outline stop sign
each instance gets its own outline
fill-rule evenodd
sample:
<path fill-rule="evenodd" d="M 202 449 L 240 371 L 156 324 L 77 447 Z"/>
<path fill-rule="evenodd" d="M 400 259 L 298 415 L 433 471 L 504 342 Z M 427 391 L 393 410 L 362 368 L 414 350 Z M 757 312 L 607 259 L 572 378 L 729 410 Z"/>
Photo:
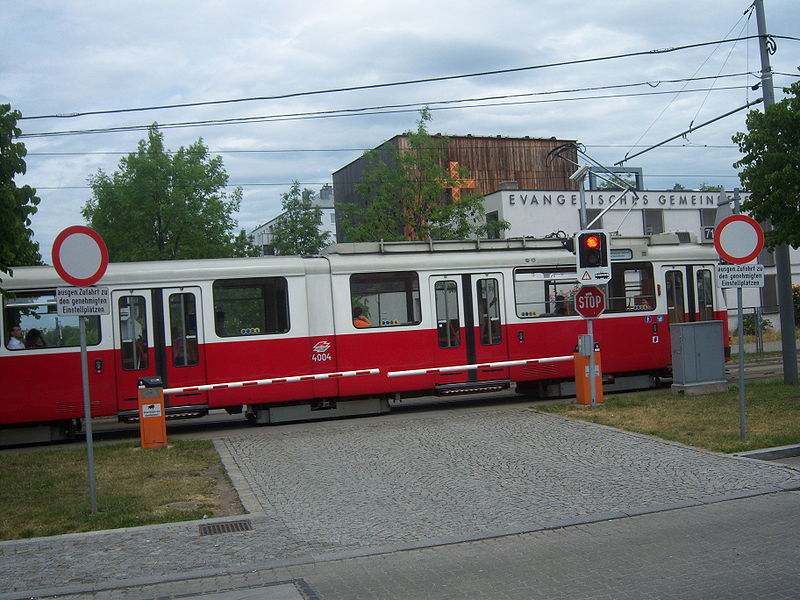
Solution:
<path fill-rule="evenodd" d="M 576 312 L 585 318 L 589 319 L 597 317 L 605 311 L 606 307 L 606 301 L 605 294 L 599 287 L 593 286 L 582 286 L 576 293 L 574 297 Z"/>

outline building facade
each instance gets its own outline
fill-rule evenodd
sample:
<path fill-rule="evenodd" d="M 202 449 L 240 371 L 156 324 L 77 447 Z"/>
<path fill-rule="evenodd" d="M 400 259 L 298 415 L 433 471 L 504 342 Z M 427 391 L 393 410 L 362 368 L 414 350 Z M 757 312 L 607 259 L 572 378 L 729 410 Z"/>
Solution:
<path fill-rule="evenodd" d="M 468 169 L 470 175 L 461 183 L 463 191 L 485 195 L 508 186 L 537 190 L 556 189 L 577 189 L 577 185 L 569 178 L 577 161 L 577 153 L 569 140 L 547 139 L 524 137 L 520 138 L 469 136 L 447 136 L 447 144 L 444 150 L 446 163 L 455 163 Z M 338 204 L 355 203 L 364 206 L 368 200 L 358 195 L 357 186 L 370 164 L 366 157 L 362 156 L 333 173 L 333 186 Z M 399 134 L 375 149 L 380 159 L 389 163 L 393 149 L 401 152 L 410 149 L 409 137 Z M 553 154 L 563 148 L 562 156 L 568 160 L 562 160 Z M 343 241 L 343 231 L 337 233 L 337 241 Z"/>

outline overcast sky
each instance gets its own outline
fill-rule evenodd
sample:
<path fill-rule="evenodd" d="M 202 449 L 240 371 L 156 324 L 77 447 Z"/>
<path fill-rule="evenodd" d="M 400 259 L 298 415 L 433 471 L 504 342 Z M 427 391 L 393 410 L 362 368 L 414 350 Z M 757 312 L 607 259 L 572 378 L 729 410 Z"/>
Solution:
<path fill-rule="evenodd" d="M 468 0 L 461 2 L 421 0 L 276 2 L 152 0 L 100 2 L 3 0 L 0 15 L 0 100 L 28 117 L 284 95 L 530 67 L 584 59 L 604 60 L 421 83 L 191 107 L 19 121 L 24 134 L 162 124 L 167 149 L 176 150 L 202 137 L 211 151 L 221 154 L 232 185 L 241 185 L 244 193 L 238 224 L 249 231 L 280 213 L 280 197 L 295 179 L 315 191 L 330 181 L 332 173 L 392 136 L 415 127 L 420 106 L 432 108 L 431 133 L 541 137 L 578 140 L 592 157 L 607 165 L 761 97 L 750 87 L 758 82 L 760 63 L 756 39 L 626 57 L 604 58 L 756 35 L 755 14 L 747 13 L 751 0 L 599 0 L 576 2 L 541 0 Z M 79 210 L 91 194 L 86 180 L 101 168 L 110 174 L 147 133 L 136 131 L 26 138 L 28 174 L 16 180 L 37 188 L 41 203 L 33 224 L 43 257 L 49 261 L 53 238 L 66 226 L 84 223 Z M 627 166 L 643 167 L 647 189 L 669 189 L 677 182 L 690 189 L 704 183 L 738 187 L 733 164 L 740 156 L 730 137 L 744 128 L 744 110 L 630 161 Z M 800 40 L 777 39 L 777 51 L 771 58 L 778 101 L 800 72 Z M 800 38 L 800 1 L 764 0 L 767 27 L 770 34 Z M 348 110 L 347 116 L 288 118 L 199 127 L 167 128 L 172 123 L 322 112 Z"/>

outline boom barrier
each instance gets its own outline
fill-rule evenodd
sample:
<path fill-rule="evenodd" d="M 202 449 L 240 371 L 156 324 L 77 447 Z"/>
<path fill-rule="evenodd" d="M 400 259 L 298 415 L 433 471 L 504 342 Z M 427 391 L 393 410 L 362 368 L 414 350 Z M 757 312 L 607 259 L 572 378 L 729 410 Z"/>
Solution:
<path fill-rule="evenodd" d="M 410 370 L 392 371 L 387 373 L 387 377 L 394 377 L 444 373 L 465 370 L 473 370 L 483 368 L 492 368 L 520 366 L 543 363 L 561 362 L 574 360 L 573 355 L 565 356 L 531 359 L 525 359 L 487 363 L 427 368 Z"/>
<path fill-rule="evenodd" d="M 375 368 L 360 370 L 303 375 L 257 380 L 233 382 L 176 388 L 169 388 L 162 390 L 165 395 L 180 393 L 220 390 L 256 386 L 328 379 L 380 374 L 380 369 Z"/>

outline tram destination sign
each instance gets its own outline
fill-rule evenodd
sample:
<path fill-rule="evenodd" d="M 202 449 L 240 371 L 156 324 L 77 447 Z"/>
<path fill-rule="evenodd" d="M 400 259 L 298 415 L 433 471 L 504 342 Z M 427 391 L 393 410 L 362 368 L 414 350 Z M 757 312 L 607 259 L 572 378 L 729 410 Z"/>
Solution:
<path fill-rule="evenodd" d="M 717 276 L 718 282 L 722 288 L 757 287 L 764 287 L 764 264 L 722 264 L 717 266 Z"/>
<path fill-rule="evenodd" d="M 110 293 L 108 287 L 64 287 L 56 288 L 57 315 L 62 316 L 89 316 L 110 314 Z"/>

